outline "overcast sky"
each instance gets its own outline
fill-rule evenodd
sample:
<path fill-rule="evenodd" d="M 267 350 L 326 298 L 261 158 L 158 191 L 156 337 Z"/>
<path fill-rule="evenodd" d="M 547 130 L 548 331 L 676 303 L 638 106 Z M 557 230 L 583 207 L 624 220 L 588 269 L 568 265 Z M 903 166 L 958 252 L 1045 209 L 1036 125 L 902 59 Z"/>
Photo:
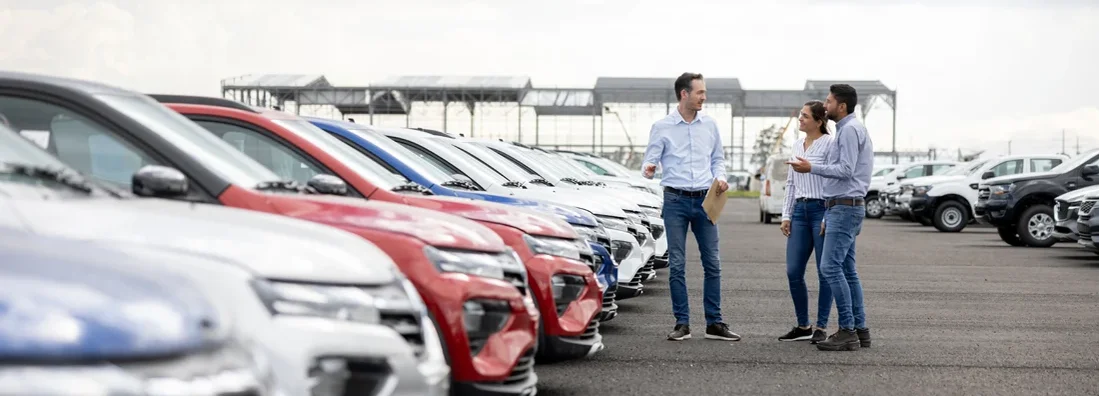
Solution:
<path fill-rule="evenodd" d="M 800 89 L 806 79 L 877 79 L 898 90 L 898 147 L 963 146 L 1005 151 L 1011 139 L 1014 152 L 1060 150 L 1061 128 L 1066 129 L 1070 148 L 1078 135 L 1083 146 L 1099 146 L 1099 77 L 1099 1 L 939 0 L 914 2 L 895 0 L 736 2 L 603 1 L 447 0 L 176 1 L 170 0 L 0 0 L 0 68 L 94 79 L 147 92 L 219 95 L 219 79 L 245 74 L 320 73 L 337 85 L 365 84 L 392 75 L 527 75 L 536 86 L 591 87 L 598 76 L 673 77 L 684 71 L 698 71 L 709 77 L 736 77 L 748 89 Z M 867 123 L 880 151 L 889 149 L 892 115 L 887 108 L 870 114 Z M 625 122 L 636 140 L 645 140 L 649 125 L 662 109 L 653 114 L 635 115 Z M 590 119 L 564 129 L 585 129 L 573 135 L 591 137 Z M 749 121 L 749 147 L 754 129 L 782 120 Z M 469 130 L 467 121 L 451 121 L 448 127 Z"/>

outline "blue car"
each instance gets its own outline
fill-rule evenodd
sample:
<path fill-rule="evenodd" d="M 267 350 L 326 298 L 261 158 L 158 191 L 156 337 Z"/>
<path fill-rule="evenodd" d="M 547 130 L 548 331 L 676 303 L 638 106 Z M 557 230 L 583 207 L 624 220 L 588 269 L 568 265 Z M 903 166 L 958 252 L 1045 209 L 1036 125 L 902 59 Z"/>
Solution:
<path fill-rule="evenodd" d="M 600 257 L 606 269 L 602 269 L 596 274 L 607 287 L 604 294 L 602 321 L 613 319 L 617 314 L 617 306 L 614 302 L 617 285 L 617 274 L 611 254 L 611 240 L 604 234 L 600 237 L 598 232 L 588 232 L 598 229 L 598 222 L 592 214 L 578 209 L 545 202 L 505 196 L 478 191 L 470 182 L 457 179 L 437 169 L 418 162 L 419 158 L 385 137 L 368 130 L 364 130 L 362 125 L 349 122 L 311 117 L 303 117 L 315 126 L 329 133 L 392 172 L 425 187 L 437 195 L 474 199 L 523 207 L 557 215 L 576 227 L 577 231 L 588 240 L 593 252 Z"/>
<path fill-rule="evenodd" d="M 156 272 L 132 271 L 135 259 L 121 251 L 98 246 L 94 243 L 40 236 L 17 229 L 0 229 L 0 317 L 0 390 L 5 394 L 68 396 L 90 394 L 144 395 L 163 394 L 268 395 L 267 381 L 252 352 L 229 335 L 229 323 L 222 323 L 225 311 L 220 311 L 187 280 Z"/>

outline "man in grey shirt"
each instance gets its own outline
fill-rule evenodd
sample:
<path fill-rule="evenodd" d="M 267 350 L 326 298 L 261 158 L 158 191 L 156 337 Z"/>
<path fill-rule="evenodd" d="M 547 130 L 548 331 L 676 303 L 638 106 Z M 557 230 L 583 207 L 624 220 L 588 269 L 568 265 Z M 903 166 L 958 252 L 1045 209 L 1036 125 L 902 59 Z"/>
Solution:
<path fill-rule="evenodd" d="M 873 170 L 874 156 L 873 143 L 865 127 L 853 114 L 857 101 L 856 89 L 846 84 L 833 84 L 825 104 L 827 118 L 836 122 L 836 136 L 822 163 L 811 163 L 799 156 L 796 161 L 787 162 L 796 172 L 816 174 L 826 178 L 824 186 L 826 213 L 823 226 L 825 237 L 820 270 L 830 285 L 836 302 L 840 330 L 816 345 L 818 349 L 829 351 L 854 350 L 871 345 L 870 333 L 866 321 L 861 284 L 856 271 L 855 238 L 860 233 L 865 214 L 865 199 Z"/>

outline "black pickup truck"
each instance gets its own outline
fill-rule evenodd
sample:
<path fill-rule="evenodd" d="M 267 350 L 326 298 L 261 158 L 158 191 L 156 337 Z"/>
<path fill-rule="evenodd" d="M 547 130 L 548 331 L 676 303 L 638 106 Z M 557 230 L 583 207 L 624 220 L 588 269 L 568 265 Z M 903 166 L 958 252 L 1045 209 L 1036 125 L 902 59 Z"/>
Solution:
<path fill-rule="evenodd" d="M 1099 184 L 1099 148 L 1081 154 L 1047 172 L 1024 174 L 987 179 L 980 184 L 978 192 L 978 200 L 975 206 L 975 214 L 981 222 L 997 227 L 1001 239 L 1013 246 L 1048 247 L 1054 245 L 1058 240 L 1054 236 L 1055 223 L 1053 209 L 1055 198 L 1065 193 L 1081 188 Z"/>

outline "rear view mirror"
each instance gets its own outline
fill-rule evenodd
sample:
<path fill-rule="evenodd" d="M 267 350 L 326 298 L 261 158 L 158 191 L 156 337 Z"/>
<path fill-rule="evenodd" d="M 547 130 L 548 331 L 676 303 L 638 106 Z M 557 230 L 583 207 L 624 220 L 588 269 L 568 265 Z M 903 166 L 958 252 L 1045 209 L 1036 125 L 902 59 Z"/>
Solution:
<path fill-rule="evenodd" d="M 343 180 L 335 176 L 327 174 L 318 174 L 309 179 L 307 185 L 320 194 L 333 195 L 338 195 L 343 196 L 348 194 L 348 186 Z"/>
<path fill-rule="evenodd" d="M 188 182 L 185 175 L 177 169 L 169 167 L 154 165 L 146 165 L 137 170 L 132 177 L 131 181 L 133 193 L 138 196 L 148 197 L 171 198 L 186 195 L 189 189 Z"/>
<path fill-rule="evenodd" d="M 982 174 L 982 180 L 991 178 L 995 177 L 995 173 L 992 171 L 987 171 Z"/>

